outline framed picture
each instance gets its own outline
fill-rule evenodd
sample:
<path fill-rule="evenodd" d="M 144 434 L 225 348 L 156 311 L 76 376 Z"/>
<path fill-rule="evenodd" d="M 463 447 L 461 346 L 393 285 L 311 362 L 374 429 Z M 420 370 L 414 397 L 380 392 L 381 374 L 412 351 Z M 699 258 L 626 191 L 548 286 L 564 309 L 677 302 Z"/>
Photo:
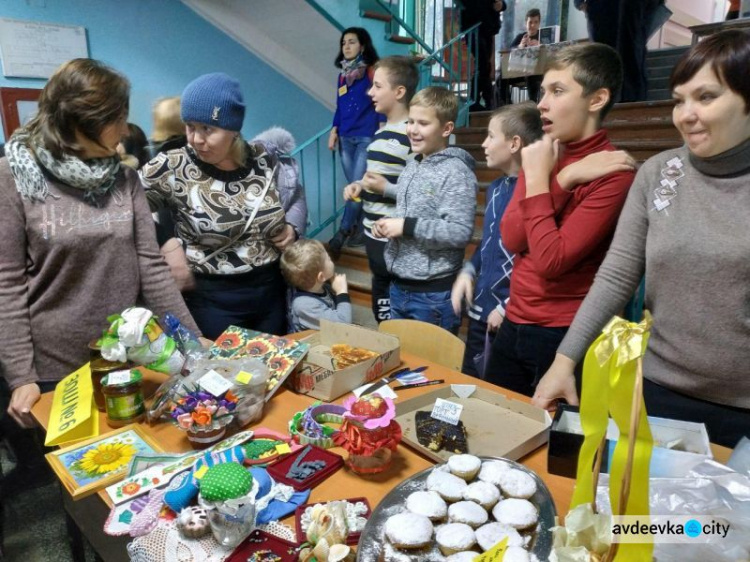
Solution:
<path fill-rule="evenodd" d="M 64 486 L 75 500 L 80 499 L 101 490 L 125 477 L 130 461 L 138 454 L 163 452 L 162 448 L 145 431 L 140 425 L 133 424 L 47 454 L 46 458 Z"/>
<path fill-rule="evenodd" d="M 0 88 L 0 112 L 2 113 L 3 129 L 6 141 L 7 141 L 15 130 L 19 127 L 26 124 L 36 113 L 38 105 L 37 102 L 41 92 L 41 89 L 13 88 L 6 88 Z"/>

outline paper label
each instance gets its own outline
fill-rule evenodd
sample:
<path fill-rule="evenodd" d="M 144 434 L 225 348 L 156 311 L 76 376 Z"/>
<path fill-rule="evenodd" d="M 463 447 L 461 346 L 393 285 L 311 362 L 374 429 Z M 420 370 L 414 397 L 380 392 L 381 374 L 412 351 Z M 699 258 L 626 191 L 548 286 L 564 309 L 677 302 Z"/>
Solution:
<path fill-rule="evenodd" d="M 346 85 L 342 85 L 338 90 L 338 95 L 341 96 L 345 95 L 346 94 L 348 90 Z"/>
<path fill-rule="evenodd" d="M 451 388 L 452 392 L 461 398 L 469 398 L 476 390 L 476 385 L 451 384 Z"/>
<path fill-rule="evenodd" d="M 245 371 L 241 371 L 236 375 L 235 380 L 241 384 L 248 384 L 251 380 L 253 376 L 253 374 Z"/>
<path fill-rule="evenodd" d="M 473 559 L 473 562 L 501 562 L 507 549 L 508 538 L 506 536 L 505 538 L 489 550 Z"/>
<path fill-rule="evenodd" d="M 115 385 L 124 384 L 130 382 L 132 378 L 131 370 L 122 370 L 113 372 L 108 375 L 107 380 L 108 385 Z"/>
<path fill-rule="evenodd" d="M 432 418 L 454 425 L 457 425 L 463 409 L 463 405 L 448 401 L 441 398 L 437 398 L 431 414 Z"/>
<path fill-rule="evenodd" d="M 290 447 L 288 443 L 283 443 L 275 446 L 277 453 L 281 455 L 290 453 L 292 452 Z"/>
<path fill-rule="evenodd" d="M 222 377 L 219 373 L 212 369 L 203 376 L 198 381 L 199 386 L 217 398 L 233 387 L 232 382 Z"/>

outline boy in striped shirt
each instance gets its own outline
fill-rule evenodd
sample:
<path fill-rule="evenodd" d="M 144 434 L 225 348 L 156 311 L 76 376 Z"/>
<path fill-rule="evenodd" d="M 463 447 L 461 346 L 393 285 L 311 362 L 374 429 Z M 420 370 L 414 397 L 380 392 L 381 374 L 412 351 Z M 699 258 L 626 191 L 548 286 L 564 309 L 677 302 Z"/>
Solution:
<path fill-rule="evenodd" d="M 390 319 L 390 301 L 389 290 L 392 277 L 386 267 L 384 256 L 387 239 L 374 237 L 371 230 L 374 222 L 382 218 L 392 216 L 396 206 L 396 200 L 384 196 L 385 187 L 390 184 L 395 185 L 411 156 L 410 142 L 406 133 L 409 103 L 416 90 L 418 79 L 417 69 L 411 58 L 403 56 L 393 56 L 382 59 L 376 64 L 372 87 L 368 92 L 373 101 L 376 111 L 386 116 L 387 122 L 375 135 L 367 151 L 367 171 L 362 180 L 347 185 L 343 192 L 345 200 L 363 200 L 365 245 L 372 277 L 372 310 L 377 322 Z"/>

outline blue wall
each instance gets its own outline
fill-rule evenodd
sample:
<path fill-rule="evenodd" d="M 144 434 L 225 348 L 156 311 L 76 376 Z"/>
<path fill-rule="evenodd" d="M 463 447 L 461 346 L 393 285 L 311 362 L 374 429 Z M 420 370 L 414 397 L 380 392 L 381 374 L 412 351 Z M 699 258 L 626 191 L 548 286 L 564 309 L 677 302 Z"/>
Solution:
<path fill-rule="evenodd" d="M 196 14 L 178 0 L 0 0 L 0 16 L 9 18 L 84 26 L 87 31 L 90 57 L 101 60 L 120 71 L 130 79 L 132 85 L 130 121 L 139 125 L 150 135 L 152 102 L 160 97 L 179 95 L 187 83 L 199 75 L 210 72 L 223 71 L 237 78 L 241 83 L 247 107 L 243 134 L 249 138 L 268 127 L 277 124 L 290 130 L 300 143 L 331 123 L 332 115 L 330 111 L 239 44 Z M 8 78 L 0 76 L 0 87 L 43 88 L 45 80 Z"/>

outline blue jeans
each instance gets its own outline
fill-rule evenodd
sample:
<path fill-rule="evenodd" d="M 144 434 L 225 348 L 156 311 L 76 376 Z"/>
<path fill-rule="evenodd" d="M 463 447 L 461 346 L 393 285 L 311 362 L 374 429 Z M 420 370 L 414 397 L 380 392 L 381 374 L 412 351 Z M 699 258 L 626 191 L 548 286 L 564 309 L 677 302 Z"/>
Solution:
<path fill-rule="evenodd" d="M 460 324 L 460 319 L 453 310 L 449 291 L 433 292 L 413 292 L 402 289 L 395 283 L 391 283 L 390 294 L 391 319 L 412 319 L 434 324 L 457 335 Z"/>
<path fill-rule="evenodd" d="M 351 183 L 362 179 L 366 171 L 367 161 L 367 148 L 372 141 L 372 137 L 366 137 L 362 136 L 354 137 L 342 137 L 339 137 L 339 148 L 342 166 L 347 183 Z M 341 230 L 353 233 L 354 229 L 361 223 L 362 206 L 362 202 L 347 201 L 345 204 L 345 209 L 340 227 Z"/>

